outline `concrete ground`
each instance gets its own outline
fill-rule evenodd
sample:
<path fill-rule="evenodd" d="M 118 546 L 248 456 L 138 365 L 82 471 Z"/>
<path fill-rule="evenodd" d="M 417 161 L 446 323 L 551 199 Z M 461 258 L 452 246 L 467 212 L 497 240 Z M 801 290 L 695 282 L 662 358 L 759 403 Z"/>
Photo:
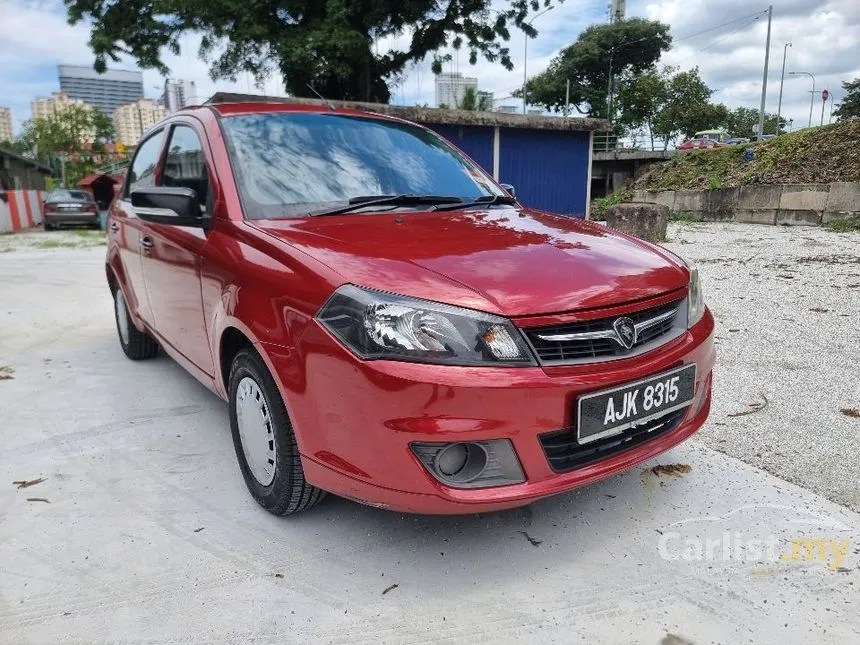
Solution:
<path fill-rule="evenodd" d="M 860 524 L 856 496 L 858 420 L 841 415 L 837 408 L 860 405 L 856 381 L 858 293 L 857 239 L 813 229 L 710 225 L 673 228 L 671 248 L 701 261 L 707 295 L 718 317 L 719 361 L 712 418 L 696 439 L 627 474 L 514 511 L 468 517 L 422 517 L 381 511 L 336 498 L 294 518 L 274 518 L 258 508 L 246 492 L 233 452 L 225 405 L 166 357 L 134 364 L 119 349 L 104 277 L 102 248 L 1 239 L 0 283 L 0 643 L 384 643 L 465 642 L 701 644 L 706 643 L 847 643 L 860 641 Z M 727 416 L 748 410 L 763 392 L 770 404 L 752 415 Z M 12 482 L 42 477 L 45 481 L 19 490 Z M 652 466 L 686 465 L 666 475 Z"/>

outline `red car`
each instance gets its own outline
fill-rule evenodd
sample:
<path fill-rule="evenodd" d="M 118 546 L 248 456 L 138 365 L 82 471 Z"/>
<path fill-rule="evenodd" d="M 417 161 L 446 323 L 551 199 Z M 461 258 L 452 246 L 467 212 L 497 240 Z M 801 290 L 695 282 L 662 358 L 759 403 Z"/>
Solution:
<path fill-rule="evenodd" d="M 326 491 L 379 507 L 419 513 L 473 513 L 522 505 L 611 476 L 665 451 L 697 432 L 710 411 L 714 321 L 703 300 L 697 271 L 670 252 L 595 223 L 529 210 L 458 150 L 427 129 L 399 119 L 350 110 L 279 104 L 221 104 L 185 110 L 167 118 L 143 137 L 110 215 L 106 268 L 122 349 L 132 360 L 154 357 L 159 347 L 229 404 L 230 423 L 241 472 L 255 501 L 274 514 L 291 514 L 320 502 Z"/>

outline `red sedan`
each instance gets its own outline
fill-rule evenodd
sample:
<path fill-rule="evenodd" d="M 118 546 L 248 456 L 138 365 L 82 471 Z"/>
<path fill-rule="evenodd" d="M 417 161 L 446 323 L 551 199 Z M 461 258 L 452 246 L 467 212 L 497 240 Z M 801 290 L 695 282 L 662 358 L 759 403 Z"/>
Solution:
<path fill-rule="evenodd" d="M 122 349 L 133 360 L 153 357 L 160 348 L 227 402 L 236 453 L 248 489 L 259 504 L 274 514 L 290 514 L 317 504 L 327 491 L 376 506 L 420 513 L 472 513 L 518 506 L 610 476 L 667 450 L 697 432 L 709 414 L 714 320 L 704 304 L 697 270 L 666 250 L 597 224 L 526 209 L 465 155 L 427 129 L 401 120 L 357 111 L 291 105 L 227 104 L 187 109 L 162 122 L 143 137 L 110 215 L 106 267 Z"/>

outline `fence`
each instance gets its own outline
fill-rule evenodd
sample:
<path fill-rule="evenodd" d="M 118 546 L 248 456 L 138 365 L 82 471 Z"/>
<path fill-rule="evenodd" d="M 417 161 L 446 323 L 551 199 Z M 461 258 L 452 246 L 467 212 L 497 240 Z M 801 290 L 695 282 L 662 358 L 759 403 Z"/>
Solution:
<path fill-rule="evenodd" d="M 0 191 L 0 233 L 6 233 L 39 225 L 42 221 L 43 192 L 35 190 L 11 190 L 7 191 Z"/>

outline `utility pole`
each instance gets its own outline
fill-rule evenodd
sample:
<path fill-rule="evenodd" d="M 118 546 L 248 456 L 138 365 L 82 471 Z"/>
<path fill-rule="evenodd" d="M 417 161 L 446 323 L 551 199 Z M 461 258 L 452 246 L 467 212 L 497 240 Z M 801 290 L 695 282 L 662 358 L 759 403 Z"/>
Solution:
<path fill-rule="evenodd" d="M 784 52 L 780 85 L 778 105 L 777 118 L 777 130 L 776 134 L 779 134 L 780 124 L 781 110 L 781 106 L 783 95 L 783 89 L 785 73 L 786 60 L 787 48 L 792 47 L 792 43 L 790 41 L 784 45 Z"/>
<path fill-rule="evenodd" d="M 523 114 L 527 114 L 527 48 L 529 37 L 530 36 L 525 32 L 524 55 L 524 61 L 523 65 L 524 69 L 523 86 L 522 92 L 523 98 Z M 539 17 L 552 10 L 555 7 L 552 6 L 534 15 L 526 24 L 531 25 Z"/>
<path fill-rule="evenodd" d="M 569 106 L 570 98 L 569 100 L 570 88 L 570 81 L 568 78 L 566 81 L 566 85 L 565 104 L 563 113 L 566 118 L 569 113 Z"/>
<path fill-rule="evenodd" d="M 771 31 L 773 8 L 770 4 L 768 10 L 768 21 L 765 59 L 763 75 L 758 132 L 758 139 L 761 140 L 764 133 L 766 94 L 768 76 L 769 56 L 771 37 Z"/>

